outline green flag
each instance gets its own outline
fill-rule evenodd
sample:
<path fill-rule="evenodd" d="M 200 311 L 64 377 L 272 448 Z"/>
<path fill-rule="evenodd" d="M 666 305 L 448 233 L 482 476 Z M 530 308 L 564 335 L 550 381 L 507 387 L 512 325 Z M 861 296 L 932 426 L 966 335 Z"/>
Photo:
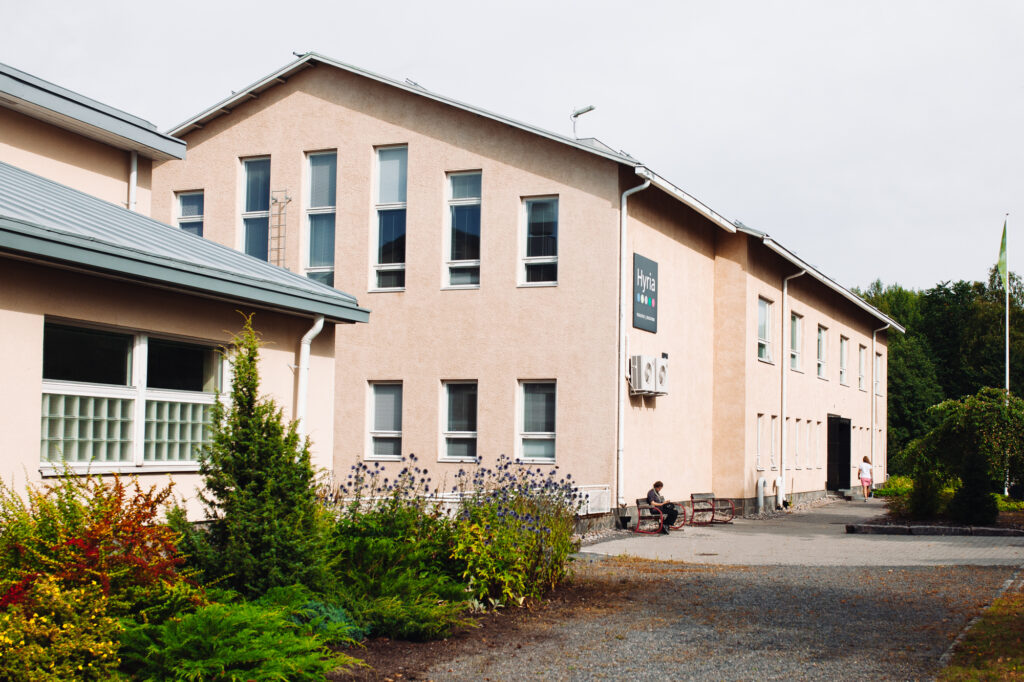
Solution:
<path fill-rule="evenodd" d="M 1007 241 L 1006 222 L 1004 219 L 1004 226 L 999 257 L 998 266 L 997 266 L 1003 282 L 1004 290 L 1008 290 L 1009 287 L 1007 265 Z"/>

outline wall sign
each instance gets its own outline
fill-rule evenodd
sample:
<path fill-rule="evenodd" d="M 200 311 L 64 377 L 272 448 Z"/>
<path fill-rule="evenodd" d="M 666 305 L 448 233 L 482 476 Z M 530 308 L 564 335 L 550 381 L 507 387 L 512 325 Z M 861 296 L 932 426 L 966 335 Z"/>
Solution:
<path fill-rule="evenodd" d="M 658 263 L 634 253 L 633 282 L 633 327 L 655 333 L 657 332 L 657 320 L 658 294 L 657 290 L 658 270 Z"/>

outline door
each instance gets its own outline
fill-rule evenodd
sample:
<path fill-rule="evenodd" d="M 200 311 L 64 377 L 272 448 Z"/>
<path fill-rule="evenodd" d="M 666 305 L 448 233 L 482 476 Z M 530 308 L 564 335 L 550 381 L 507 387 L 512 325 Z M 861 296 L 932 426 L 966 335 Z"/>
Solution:
<path fill-rule="evenodd" d="M 827 445 L 827 490 L 849 489 L 851 485 L 851 420 L 836 415 L 828 414 Z"/>

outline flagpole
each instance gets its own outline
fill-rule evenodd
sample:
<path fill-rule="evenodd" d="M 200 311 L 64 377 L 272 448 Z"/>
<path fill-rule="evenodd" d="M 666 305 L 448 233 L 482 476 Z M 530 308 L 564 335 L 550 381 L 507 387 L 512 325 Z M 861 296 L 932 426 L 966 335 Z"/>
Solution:
<path fill-rule="evenodd" d="M 1008 265 L 1007 232 L 1007 226 L 1008 212 L 1004 221 L 1004 228 L 999 265 L 1004 286 L 1005 344 L 1005 375 L 1006 403 L 1008 407 L 1010 384 L 1010 371 L 1009 320 L 1010 300 L 1009 295 L 1010 271 Z M 1005 469 L 1004 484 L 1004 495 L 1009 495 L 1008 452 L 1007 455 L 1007 465 Z"/>

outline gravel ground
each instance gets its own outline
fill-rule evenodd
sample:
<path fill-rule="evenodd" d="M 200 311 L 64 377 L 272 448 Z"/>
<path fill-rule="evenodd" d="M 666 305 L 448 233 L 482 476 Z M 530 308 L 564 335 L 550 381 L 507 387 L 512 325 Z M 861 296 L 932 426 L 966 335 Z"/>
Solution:
<path fill-rule="evenodd" d="M 519 632 L 503 632 L 499 641 L 487 641 L 487 632 L 480 633 L 487 645 L 437 662 L 419 680 L 665 680 L 827 680 L 930 680 L 938 671 L 940 658 L 969 620 L 983 609 L 1015 569 L 1008 567 L 916 567 L 887 569 L 855 567 L 712 566 L 612 558 L 578 564 L 576 580 L 601 584 L 607 589 L 601 601 L 534 614 Z"/>

